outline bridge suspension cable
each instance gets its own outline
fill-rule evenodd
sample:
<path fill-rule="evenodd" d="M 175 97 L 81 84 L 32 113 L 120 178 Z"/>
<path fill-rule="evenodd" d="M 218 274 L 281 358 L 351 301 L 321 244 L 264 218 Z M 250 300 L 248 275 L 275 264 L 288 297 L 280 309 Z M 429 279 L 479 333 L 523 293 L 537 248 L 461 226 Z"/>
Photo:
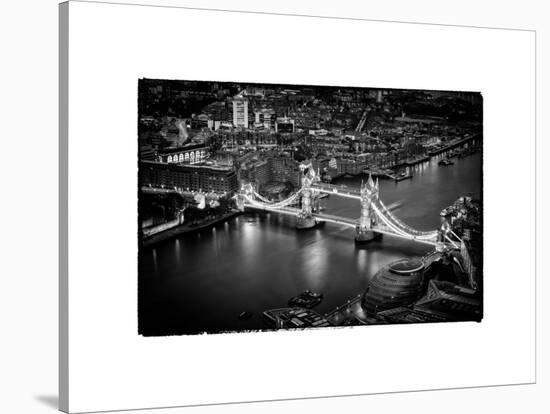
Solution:
<path fill-rule="evenodd" d="M 284 200 L 282 200 L 278 203 L 286 203 L 286 205 L 291 204 L 294 202 L 299 195 L 301 191 L 301 189 L 297 191 L 297 192 L 292 194 L 291 196 Z M 253 193 L 254 196 L 263 202 L 270 205 L 276 203 L 271 200 L 270 200 L 255 191 Z"/>
<path fill-rule="evenodd" d="M 265 197 L 262 196 L 258 193 L 254 191 L 253 194 L 255 197 L 266 203 L 270 203 L 271 201 Z"/>
<path fill-rule="evenodd" d="M 254 192 L 253 193 L 254 196 L 259 198 L 264 202 L 261 202 L 253 198 L 246 194 L 243 195 L 244 197 L 249 203 L 262 208 L 269 208 L 276 209 L 280 208 L 285 207 L 293 203 L 299 196 L 300 192 L 295 193 L 287 199 L 277 202 L 263 201 L 267 198 L 260 196 L 258 193 Z"/>
<path fill-rule="evenodd" d="M 405 229 L 400 228 L 399 226 L 389 220 L 379 209 L 376 204 L 373 203 L 372 207 L 377 215 L 390 229 L 399 234 L 405 237 L 408 237 L 420 240 L 429 240 L 433 239 L 437 237 L 437 231 L 429 232 L 422 232 L 421 234 L 417 234 L 421 232 L 409 232 Z"/>
<path fill-rule="evenodd" d="M 392 220 L 395 227 L 411 235 L 421 238 L 427 237 L 429 238 L 437 236 L 437 230 L 433 231 L 421 231 L 417 230 L 406 224 L 394 215 L 384 204 L 381 200 L 377 200 L 376 205 L 374 202 L 372 207 L 375 207 L 375 211 L 377 211 L 377 215 L 381 216 L 385 216 Z"/>
<path fill-rule="evenodd" d="M 415 237 L 410 234 L 402 230 L 396 226 L 386 217 L 382 214 L 381 213 L 375 205 L 373 205 L 373 208 L 378 217 L 386 224 L 387 228 L 388 227 L 393 231 L 399 235 L 406 237 Z"/>

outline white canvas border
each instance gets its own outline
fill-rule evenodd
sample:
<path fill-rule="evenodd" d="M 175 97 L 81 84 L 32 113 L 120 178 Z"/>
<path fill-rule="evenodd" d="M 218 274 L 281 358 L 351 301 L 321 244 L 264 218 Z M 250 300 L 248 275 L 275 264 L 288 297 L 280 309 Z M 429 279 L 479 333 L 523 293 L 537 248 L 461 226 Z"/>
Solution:
<path fill-rule="evenodd" d="M 152 397 L 151 392 L 157 391 L 150 387 L 145 389 L 136 388 L 142 392 L 135 393 L 136 387 L 131 385 L 137 385 L 130 382 L 129 390 L 133 395 L 137 395 L 141 402 L 135 398 L 136 405 L 124 406 L 123 401 L 128 401 L 128 396 L 124 396 L 124 390 L 116 390 L 119 391 L 116 396 L 105 392 L 92 396 L 89 391 L 95 387 L 97 389 L 97 381 L 104 381 L 106 379 L 97 371 L 101 366 L 104 372 L 106 367 L 115 368 L 116 364 L 106 365 L 106 361 L 117 355 L 117 347 L 110 342 L 113 338 L 118 338 L 121 335 L 120 329 L 124 329 L 122 335 L 132 333 L 128 327 L 120 327 L 120 321 L 127 320 L 128 317 L 127 309 L 120 311 L 120 314 L 110 318 L 116 312 L 117 306 L 123 306 L 126 301 L 120 299 L 115 293 L 126 295 L 124 287 L 131 286 L 126 283 L 114 282 L 115 292 L 108 293 L 104 292 L 102 293 L 104 299 L 106 295 L 107 306 L 104 312 L 99 312 L 99 320 L 103 322 L 108 321 L 114 322 L 112 326 L 95 326 L 93 317 L 89 312 L 91 302 L 87 296 L 91 292 L 100 292 L 101 289 L 94 289 L 91 282 L 95 264 L 89 264 L 89 260 L 86 260 L 90 252 L 83 251 L 83 245 L 96 252 L 98 241 L 109 244 L 109 242 L 102 241 L 101 236 L 92 236 L 97 233 L 97 221 L 95 219 L 87 222 L 82 220 L 89 220 L 88 213 L 95 200 L 88 195 L 91 188 L 93 193 L 98 190 L 96 182 L 89 176 L 90 171 L 94 171 L 94 160 L 103 160 L 107 169 L 121 164 L 128 168 L 134 167 L 132 173 L 135 174 L 135 165 L 132 164 L 130 159 L 126 159 L 125 150 L 135 157 L 136 151 L 134 151 L 132 145 L 135 145 L 134 136 L 131 135 L 128 142 L 112 144 L 113 154 L 101 154 L 97 149 L 89 148 L 86 143 L 94 142 L 104 142 L 100 140 L 106 139 L 97 135 L 95 141 L 91 139 L 94 131 L 96 134 L 99 130 L 90 127 L 91 130 L 83 131 L 82 129 L 86 125 L 86 116 L 81 111 L 96 115 L 104 113 L 108 108 L 103 107 L 98 109 L 97 104 L 100 104 L 99 96 L 94 88 L 102 87 L 102 81 L 109 80 L 104 77 L 111 77 L 115 71 L 115 78 L 119 74 L 116 69 L 114 71 L 104 71 L 99 62 L 90 62 L 90 55 L 108 57 L 117 61 L 116 45 L 119 44 L 116 36 L 124 37 L 130 45 L 130 48 L 135 54 L 137 48 L 142 45 L 131 44 L 137 41 L 135 39 L 140 36 L 128 36 L 131 31 L 124 33 L 124 31 L 117 30 L 110 33 L 102 33 L 92 38 L 90 35 L 91 27 L 86 24 L 91 24 L 94 18 L 106 24 L 101 26 L 104 31 L 106 28 L 110 29 L 118 16 L 120 22 L 120 16 L 127 19 L 130 16 L 130 21 L 134 13 L 128 11 L 129 7 L 125 7 L 124 11 L 122 12 L 109 9 L 109 11 L 105 11 L 105 8 L 117 7 L 108 5 L 93 5 L 94 10 L 102 7 L 101 12 L 98 11 L 97 13 L 84 5 L 84 3 L 71 3 L 71 8 L 78 6 L 78 9 L 71 9 L 70 18 L 73 23 L 76 20 L 79 27 L 72 29 L 74 26 L 71 24 L 71 46 L 69 68 L 70 78 L 69 101 L 71 118 L 69 119 L 69 135 L 71 140 L 69 148 L 69 213 L 71 218 L 69 222 L 69 252 L 72 252 L 74 244 L 76 252 L 71 254 L 69 262 L 70 282 L 69 314 L 71 315 L 71 325 L 70 326 L 70 350 L 71 350 L 69 381 L 71 382 L 71 409 L 80 411 L 83 410 L 97 409 L 87 407 L 99 407 L 99 409 L 126 408 L 146 406 L 165 406 L 168 403 L 170 405 L 194 404 L 194 403 L 244 401 L 245 399 L 233 399 L 217 400 L 208 398 L 211 396 L 206 396 L 207 398 L 202 400 L 200 398 L 196 401 L 185 401 L 185 397 L 183 399 L 178 390 L 168 386 L 168 392 L 161 392 L 161 395 Z M 464 82 L 464 77 L 462 79 L 464 87 L 449 87 L 449 83 L 460 84 L 460 81 L 456 82 L 456 78 L 450 83 L 448 77 L 442 76 L 441 79 L 418 80 L 422 77 L 412 68 L 410 71 L 418 77 L 409 76 L 409 79 L 403 80 L 404 76 L 399 77 L 401 83 L 396 84 L 391 82 L 396 79 L 395 74 L 392 73 L 385 73 L 387 84 L 380 84 L 380 77 L 377 81 L 355 83 L 339 82 L 335 84 L 343 84 L 352 86 L 395 87 L 414 88 L 415 83 L 418 87 L 428 89 L 480 90 L 484 92 L 483 83 L 481 82 L 475 83 L 470 77 L 469 82 Z M 185 345 L 198 346 L 201 350 L 205 345 L 213 350 L 219 345 L 218 343 L 227 343 L 235 347 L 235 342 L 227 337 L 215 336 L 212 338 L 200 337 L 198 341 L 187 338 L 170 338 L 166 340 L 145 340 L 144 338 L 135 338 L 136 330 L 133 333 L 134 338 L 129 340 L 137 345 L 139 357 L 147 359 L 142 353 L 151 352 L 153 348 L 160 347 L 164 353 L 173 352 L 173 355 L 178 355 L 178 347 L 185 342 Z M 487 188 L 487 182 L 493 182 L 494 179 L 496 187 L 490 192 L 485 192 L 485 199 L 489 202 L 489 209 L 492 200 L 497 200 L 499 198 L 494 195 L 499 193 L 504 195 L 511 186 L 522 194 L 522 191 L 526 191 L 527 198 L 534 201 L 534 151 L 528 152 L 514 151 L 517 154 L 525 155 L 528 162 L 533 161 L 529 167 L 526 174 L 519 178 L 513 177 L 503 183 L 495 179 L 493 171 L 489 171 L 485 183 Z M 183 77 L 181 69 L 175 70 L 174 68 L 167 71 L 165 67 L 160 64 L 161 69 L 156 76 L 151 68 L 140 76 L 155 77 L 155 78 L 204 79 L 204 80 L 268 81 L 266 78 L 252 79 L 248 76 L 242 77 L 242 72 L 235 72 L 232 68 L 223 67 L 220 73 L 218 68 L 218 76 L 213 75 L 211 68 L 201 67 L 199 72 L 190 71 L 198 75 Z M 484 329 L 485 322 L 472 328 L 471 324 L 452 324 L 434 328 L 434 325 L 403 327 L 391 327 L 397 332 L 413 333 L 410 335 L 415 336 L 418 331 L 428 335 L 435 330 L 444 335 L 452 336 L 463 330 L 465 332 L 471 328 L 475 335 L 483 335 L 479 329 Z M 490 39 L 492 42 L 505 42 L 508 47 L 507 50 L 511 54 L 517 48 L 521 49 L 518 52 L 522 57 L 517 63 L 523 69 L 524 60 L 533 60 L 534 57 L 522 50 L 534 40 L 528 31 L 525 39 L 521 35 L 521 41 L 517 40 L 515 34 L 507 38 L 508 33 L 505 36 L 494 35 L 494 37 L 504 37 L 505 39 Z M 108 196 L 121 200 L 121 210 L 117 212 L 122 213 L 123 211 L 135 211 L 135 186 L 131 188 L 119 188 L 114 192 L 112 189 L 104 189 Z M 527 103 L 522 116 L 526 116 L 520 119 L 523 121 L 530 119 L 533 120 L 532 114 L 534 114 L 534 98 L 529 99 L 534 90 L 528 90 L 534 85 L 534 79 L 518 80 L 518 83 L 527 82 L 516 94 L 522 98 L 521 101 Z M 530 354 L 525 344 L 519 344 L 523 337 L 531 337 L 534 332 L 534 325 L 530 326 L 530 324 L 524 330 L 519 329 L 520 333 L 518 337 L 512 338 L 512 344 L 504 344 L 512 350 L 517 346 L 526 354 L 520 356 L 525 359 L 523 362 L 528 365 L 534 365 L 529 363 L 534 361 L 534 354 Z M 317 344 L 324 335 L 322 331 L 300 333 L 299 337 L 293 337 L 293 334 L 279 333 L 278 338 L 270 334 L 264 334 L 270 343 L 280 338 L 286 338 L 283 342 L 299 340 L 303 342 L 310 339 Z M 435 388 L 447 388 L 444 386 L 438 387 L 432 383 L 433 378 L 423 378 L 426 383 L 422 382 L 412 385 L 412 388 L 403 383 L 399 383 L 400 379 L 384 378 L 396 386 L 394 390 L 412 390 L 413 389 Z M 268 80 L 272 82 L 281 82 L 281 83 L 318 83 L 318 82 L 304 81 L 306 78 L 309 79 L 311 76 L 297 75 L 294 72 L 290 78 L 288 73 L 271 74 L 270 76 L 277 76 L 275 80 Z M 134 100 L 128 99 L 128 90 L 123 90 L 127 86 L 125 83 L 123 86 L 116 85 L 111 91 L 117 96 L 114 99 L 120 102 L 136 105 L 136 91 L 133 91 L 131 96 Z M 107 125 L 122 133 L 130 131 L 135 132 L 135 124 L 129 125 L 122 125 L 122 120 L 118 118 L 112 118 L 112 114 L 106 113 Z M 524 365 L 511 367 L 511 372 L 515 368 L 519 369 L 515 373 L 519 382 L 530 382 L 534 380 L 534 367 L 531 366 L 526 371 Z M 131 263 L 122 262 L 113 251 L 106 255 L 111 261 L 115 268 L 126 270 L 121 273 L 126 274 L 126 277 L 132 272 L 128 269 L 134 265 Z M 357 330 L 337 330 L 339 338 L 338 340 L 350 342 L 357 339 Z M 518 125 L 512 125 L 512 132 L 521 132 L 521 127 L 527 127 L 527 132 L 524 134 L 533 138 L 532 143 L 534 149 L 534 121 L 529 129 L 528 125 L 518 121 Z M 384 389 L 385 388 L 369 387 L 368 380 L 359 385 L 366 390 L 362 392 L 353 392 L 353 393 L 385 392 L 393 390 Z M 164 9 L 162 12 L 151 12 L 151 15 L 147 16 L 150 21 L 155 21 L 156 18 L 165 18 L 170 21 L 170 17 L 166 15 L 174 12 Z M 487 376 L 486 372 L 483 380 L 494 384 L 501 383 L 505 375 L 499 372 L 495 377 Z M 384 329 L 368 328 L 373 331 L 364 335 L 372 337 L 374 335 L 378 341 L 385 337 Z M 453 386 L 490 385 L 482 381 L 471 384 L 471 379 L 464 378 L 463 381 Z M 128 364 L 121 367 L 114 373 L 114 376 L 120 376 L 123 373 L 135 373 Z M 527 293 L 526 299 L 534 298 L 534 291 L 529 292 L 530 283 L 526 283 L 525 290 L 518 289 L 520 298 L 522 295 Z M 523 323 L 523 319 L 518 317 L 518 320 L 507 321 L 500 329 L 507 329 L 507 326 L 514 326 Z M 127 233 L 114 237 L 119 242 L 132 244 Z M 488 96 L 484 93 L 486 109 L 501 105 L 490 100 L 487 103 Z M 89 358 L 91 348 L 99 351 L 98 355 L 103 361 Z M 138 71 L 130 66 L 136 62 L 125 62 L 126 69 L 140 77 Z M 532 229 L 534 231 L 534 216 L 526 224 L 528 237 Z M 259 336 L 246 336 L 246 340 L 252 343 L 262 343 L 261 339 L 258 341 Z M 534 304 L 530 312 L 525 315 L 522 313 L 523 317 L 527 316 L 527 320 L 534 320 Z M 534 283 L 534 260 L 531 260 L 531 268 L 525 273 L 532 274 L 532 283 Z M 135 220 L 129 220 L 123 224 L 130 229 L 135 226 Z M 235 27 L 228 24 L 224 19 L 217 21 L 217 28 L 225 25 Z M 236 372 L 243 369 L 239 364 L 228 364 Z M 96 206 L 95 210 L 102 213 L 100 218 L 105 218 L 103 206 Z M 152 373 L 158 373 L 155 368 L 148 365 L 148 361 L 140 361 L 147 365 L 147 368 L 152 369 Z M 274 399 L 259 391 L 260 399 Z M 280 398 L 299 398 L 301 396 L 296 394 L 284 396 Z M 504 76 L 510 68 L 501 68 L 500 76 Z M 490 126 L 497 120 L 485 117 Z M 482 61 L 483 53 L 476 54 L 477 61 Z M 309 396 L 334 395 L 329 393 L 311 394 Z M 105 281 L 102 274 L 93 282 Z M 486 130 L 486 140 L 490 140 L 491 132 Z M 132 180 L 129 175 L 121 174 L 132 184 Z M 82 239 L 86 237 L 95 239 L 87 243 Z M 107 221 L 107 224 L 117 225 L 117 221 Z M 320 83 L 337 82 L 333 76 L 331 80 Z M 194 367 L 198 371 L 205 370 L 198 365 Z M 120 111 L 126 115 L 129 115 L 127 109 Z M 221 395 L 234 395 L 232 393 L 222 392 Z M 380 22 L 373 25 L 377 26 L 377 30 L 380 30 Z M 490 165 L 500 165 L 494 160 L 488 162 L 495 162 Z M 112 175 L 113 171 L 110 170 L 106 177 Z M 339 394 L 350 394 L 346 392 L 338 391 Z M 534 73 L 526 73 L 528 76 L 534 76 Z M 140 25 L 138 24 L 133 29 L 139 29 Z M 108 41 L 110 35 L 114 42 Z M 137 78 L 135 78 L 135 87 L 137 88 Z M 86 21 L 82 10 L 85 9 Z M 261 371 L 255 371 L 256 374 L 262 374 Z M 454 28 L 452 30 L 458 30 L 460 32 L 462 29 Z M 458 34 L 464 41 L 462 33 Z M 316 73 L 318 80 L 321 74 Z M 493 298 L 489 298 L 488 306 Z M 534 338 L 529 341 L 534 344 Z M 83 378 L 84 375 L 89 375 L 88 378 Z M 248 398 L 256 401 L 258 398 Z M 490 308 L 486 307 L 486 311 L 489 312 Z M 83 13 L 78 20 L 79 13 Z M 427 85 L 441 85 L 441 86 L 427 86 Z M 76 239 L 81 243 L 74 243 Z M 507 219 L 505 216 L 498 219 Z M 286 17 L 285 19 L 292 19 L 292 17 Z M 367 24 L 368 22 L 361 22 L 361 24 Z M 83 102 L 88 98 L 88 103 Z M 307 391 L 303 396 L 308 396 Z M 476 375 L 479 380 L 482 377 Z M 193 20 L 198 18 L 194 15 Z M 129 278 L 124 280 L 130 282 Z M 353 389 L 353 387 L 348 387 L 347 389 Z M 514 66 L 512 69 L 519 69 Z M 131 234 L 132 237 L 137 231 Z M 283 16 L 278 16 L 276 20 Z M 76 43 L 72 43 L 75 38 Z M 318 389 L 323 389 L 322 385 Z M 502 34 L 502 32 L 493 32 Z M 110 108 L 109 103 L 106 106 Z M 511 132 L 508 132 L 508 138 Z M 335 36 L 334 32 L 331 37 Z M 71 115 L 76 112 L 75 116 Z M 97 46 L 101 46 L 101 50 Z"/>

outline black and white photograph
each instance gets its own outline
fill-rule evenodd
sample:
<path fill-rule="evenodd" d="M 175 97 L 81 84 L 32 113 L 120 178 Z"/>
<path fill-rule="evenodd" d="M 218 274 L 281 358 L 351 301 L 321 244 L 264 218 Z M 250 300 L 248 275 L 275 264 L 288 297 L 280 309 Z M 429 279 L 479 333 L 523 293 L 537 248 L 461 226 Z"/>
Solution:
<path fill-rule="evenodd" d="M 541 1 L 464 0 L 453 5 L 432 0 L 353 1 L 279 0 L 275 3 L 246 0 L 28 0 L 2 3 L 3 64 L 2 261 L 2 413 L 31 413 L 318 414 L 353 413 L 459 414 L 480 412 L 546 414 L 550 405 L 549 311 L 548 280 L 549 125 L 550 16 Z"/>
<path fill-rule="evenodd" d="M 189 335 L 291 329 L 326 328 L 389 324 L 483 321 L 483 98 L 480 92 L 325 86 L 150 79 L 138 80 L 138 241 L 138 331 L 143 336 Z"/>

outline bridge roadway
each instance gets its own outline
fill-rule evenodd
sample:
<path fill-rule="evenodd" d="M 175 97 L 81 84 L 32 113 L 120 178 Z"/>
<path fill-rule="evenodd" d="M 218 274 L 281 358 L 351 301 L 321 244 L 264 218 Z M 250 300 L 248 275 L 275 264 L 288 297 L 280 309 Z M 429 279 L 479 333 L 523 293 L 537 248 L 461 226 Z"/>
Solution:
<path fill-rule="evenodd" d="M 355 229 L 358 223 L 358 220 L 324 213 L 312 213 L 313 218 L 314 217 L 319 221 L 327 222 L 350 227 Z M 371 229 L 375 232 L 391 236 L 414 241 L 434 246 L 438 245 L 435 240 L 417 238 L 413 236 L 407 236 L 399 234 L 384 226 L 377 225 Z M 281 207 L 275 208 L 267 206 L 262 206 L 245 203 L 245 207 L 289 215 L 295 216 L 302 211 L 296 208 L 288 207 Z"/>
<path fill-rule="evenodd" d="M 312 213 L 312 216 L 320 221 L 329 222 L 342 225 L 349 227 L 355 228 L 357 224 L 357 220 L 341 217 L 339 216 L 321 213 Z M 246 207 L 254 209 L 267 211 L 289 215 L 295 216 L 301 212 L 301 210 L 296 208 L 288 207 L 279 207 L 275 208 L 268 206 L 262 206 L 245 203 Z"/>
<path fill-rule="evenodd" d="M 315 183 L 311 185 L 312 189 L 325 193 L 330 194 L 337 194 L 338 196 L 350 198 L 359 200 L 361 199 L 361 195 L 360 191 L 346 187 L 338 186 L 332 184 L 322 183 Z"/>

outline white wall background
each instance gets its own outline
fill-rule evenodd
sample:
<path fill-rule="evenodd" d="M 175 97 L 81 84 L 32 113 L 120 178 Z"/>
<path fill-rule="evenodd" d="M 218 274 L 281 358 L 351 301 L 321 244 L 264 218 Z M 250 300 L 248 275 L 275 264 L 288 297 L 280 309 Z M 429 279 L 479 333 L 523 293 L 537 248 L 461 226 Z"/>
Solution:
<path fill-rule="evenodd" d="M 3 398 L 4 412 L 54 412 L 50 403 L 56 395 L 57 367 L 57 212 L 57 147 L 56 143 L 57 115 L 57 8 L 55 2 L 37 1 L 3 6 L 13 13 L 1 13 L 2 46 L 3 50 L 2 136 L 4 161 L 2 165 L 3 201 L 1 209 L 6 231 L 2 240 L 2 280 L 4 285 L 1 296 L 4 353 L 1 357 Z M 324 412 L 364 409 L 380 412 L 404 410 L 415 412 L 440 412 L 443 403 L 448 412 L 477 411 L 480 404 L 489 405 L 497 412 L 519 412 L 529 402 L 543 401 L 547 369 L 546 360 L 539 352 L 539 385 L 530 386 L 369 396 L 361 397 L 179 409 L 170 412 L 294 412 L 320 410 Z M 517 4 L 459 2 L 455 8 L 435 2 L 385 2 L 381 5 L 366 4 L 359 6 L 347 1 L 325 3 L 280 1 L 263 10 L 308 14 L 347 16 L 384 19 L 492 26 L 538 28 L 539 65 L 547 67 L 548 56 L 543 54 L 546 36 L 542 6 L 521 2 Z M 547 339 L 542 320 L 546 321 L 548 306 L 542 299 L 547 284 L 542 277 L 545 268 L 539 266 L 539 342 Z M 542 186 L 543 162 L 547 144 L 539 138 L 544 137 L 543 115 L 538 115 L 539 202 L 547 195 Z M 258 10 L 258 5 L 251 1 L 208 1 L 171 3 L 209 7 L 228 8 L 230 3 L 244 10 Z M 539 77 L 539 114 L 543 113 L 546 82 Z M 540 214 L 538 225 L 540 237 L 547 222 Z M 540 265 L 543 257 L 542 236 L 538 245 Z M 509 359 L 526 357 L 510 353 Z M 414 87 L 410 84 L 393 85 L 388 86 Z M 102 28 L 94 27 L 100 37 Z M 126 383 L 121 383 L 120 390 L 126 389 Z M 537 412 L 532 405 L 528 412 Z M 503 364 L 502 371 L 510 367 Z M 511 342 L 515 333 L 510 332 Z"/>

